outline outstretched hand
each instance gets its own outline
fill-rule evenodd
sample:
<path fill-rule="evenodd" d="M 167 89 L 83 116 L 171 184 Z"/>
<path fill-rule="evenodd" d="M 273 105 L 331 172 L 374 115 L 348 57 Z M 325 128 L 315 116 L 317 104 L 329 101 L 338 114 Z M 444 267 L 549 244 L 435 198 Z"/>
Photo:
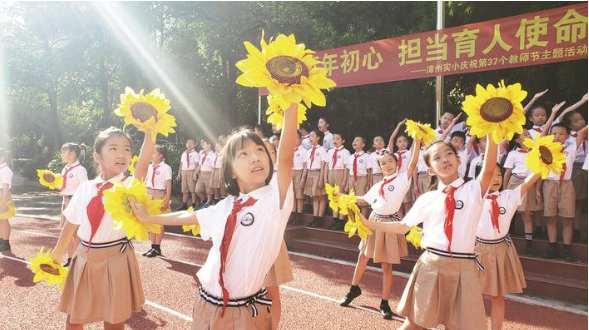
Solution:
<path fill-rule="evenodd" d="M 547 89 L 543 91 L 535 94 L 533 98 L 536 99 L 540 98 L 541 97 L 546 94 L 549 90 L 550 89 Z"/>
<path fill-rule="evenodd" d="M 132 211 L 137 218 L 142 222 L 148 222 L 150 216 L 149 215 L 144 205 L 141 204 L 137 202 L 133 196 L 129 196 L 128 199 Z"/>

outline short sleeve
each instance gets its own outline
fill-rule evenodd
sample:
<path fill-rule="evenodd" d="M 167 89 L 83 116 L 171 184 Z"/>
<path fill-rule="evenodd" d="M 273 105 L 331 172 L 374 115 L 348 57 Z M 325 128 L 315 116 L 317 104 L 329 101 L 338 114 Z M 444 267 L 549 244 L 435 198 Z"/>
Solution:
<path fill-rule="evenodd" d="M 1 175 L 0 176 L 0 184 L 6 184 L 10 187 L 11 185 L 13 173 L 9 170 L 7 170 Z M 0 188 L 2 188 L 1 186 Z"/>
<path fill-rule="evenodd" d="M 376 202 L 378 195 L 378 191 L 380 187 L 380 183 L 376 183 L 378 184 L 374 184 L 370 189 L 363 197 L 364 201 L 367 203 L 372 205 L 373 204 Z"/>
<path fill-rule="evenodd" d="M 522 184 L 520 184 L 514 189 L 509 192 L 508 203 L 509 201 L 509 210 L 514 209 L 518 207 L 522 202 L 524 197 L 521 192 L 522 188 Z M 529 196 L 529 198 L 535 198 L 535 196 Z M 528 191 L 529 195 L 530 191 Z"/>
<path fill-rule="evenodd" d="M 207 240 L 211 239 L 212 234 L 214 230 L 214 226 L 218 226 L 226 222 L 227 213 L 223 219 L 222 210 L 226 209 L 225 205 L 230 202 L 233 198 L 226 198 L 221 202 L 215 205 L 202 209 L 198 210 L 195 212 L 198 222 L 200 226 L 200 235 L 203 240 Z"/>
<path fill-rule="evenodd" d="M 86 187 L 80 186 L 76 191 L 72 197 L 68 205 L 63 212 L 63 216 L 65 217 L 66 221 L 75 225 L 81 225 L 80 208 L 81 208 L 80 203 L 81 196 Z"/>
<path fill-rule="evenodd" d="M 367 167 L 366 165 L 367 170 L 369 169 L 373 169 L 373 163 L 374 162 L 370 161 L 368 162 L 367 163 Z M 369 160 L 372 160 L 372 157 L 369 156 Z M 375 160 L 376 162 L 376 158 L 374 158 Z"/>
<path fill-rule="evenodd" d="M 83 183 L 84 182 L 88 181 L 88 179 L 87 170 L 83 167 L 81 167 L 79 178 L 79 182 Z"/>
<path fill-rule="evenodd" d="M 479 158 L 476 158 L 472 160 L 469 168 L 468 177 L 472 179 L 474 179 L 476 170 L 476 165 L 478 161 Z"/>
<path fill-rule="evenodd" d="M 170 166 L 167 166 L 166 168 L 166 172 L 164 176 L 164 180 L 171 180 L 172 178 L 172 170 Z"/>
<path fill-rule="evenodd" d="M 508 153 L 506 160 L 504 164 L 504 168 L 506 168 L 513 169 L 514 165 L 514 161 L 513 152 L 509 152 L 511 153 Z"/>
<path fill-rule="evenodd" d="M 425 214 L 424 210 L 428 209 L 428 201 L 432 198 L 429 198 L 430 193 L 425 193 L 418 198 L 415 203 L 411 208 L 409 212 L 404 216 L 402 222 L 408 226 L 412 227 L 422 223 L 425 218 Z"/>

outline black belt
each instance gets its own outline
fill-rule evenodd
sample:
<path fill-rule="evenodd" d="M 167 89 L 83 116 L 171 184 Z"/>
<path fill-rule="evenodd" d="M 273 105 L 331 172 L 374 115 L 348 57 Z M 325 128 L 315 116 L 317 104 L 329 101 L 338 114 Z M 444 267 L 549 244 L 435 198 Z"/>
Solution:
<path fill-rule="evenodd" d="M 509 234 L 507 234 L 507 235 L 501 238 L 493 240 L 481 239 L 483 238 L 476 237 L 476 242 L 487 244 L 497 244 L 505 242 L 508 246 L 512 244 L 512 241 Z"/>
<path fill-rule="evenodd" d="M 118 240 L 109 242 L 97 243 L 92 242 L 92 243 L 86 242 L 88 241 L 81 240 L 81 244 L 86 247 L 94 249 L 99 249 L 108 248 L 114 246 L 121 245 L 120 252 L 122 253 L 126 250 L 127 246 L 130 246 L 134 251 L 134 246 L 131 240 L 125 237 Z"/>
<path fill-rule="evenodd" d="M 243 298 L 237 299 L 230 299 L 226 307 L 238 307 L 249 306 L 252 310 L 252 317 L 256 317 L 258 315 L 258 311 L 254 303 L 259 303 L 263 305 L 270 306 L 272 305 L 272 301 L 264 297 L 267 293 L 267 290 L 264 288 L 257 293 L 251 296 Z M 202 298 L 209 303 L 218 306 L 223 306 L 223 299 L 212 295 L 205 291 L 201 284 L 199 287 L 199 293 Z"/>
<path fill-rule="evenodd" d="M 512 176 L 522 180 L 524 180 L 527 178 L 519 176 L 515 174 L 510 175 Z"/>
<path fill-rule="evenodd" d="M 478 267 L 480 271 L 484 271 L 484 268 L 477 258 L 477 255 L 474 253 L 466 253 L 450 252 L 428 247 L 427 251 L 436 255 L 453 258 L 464 259 L 470 259 L 474 260 Z"/>

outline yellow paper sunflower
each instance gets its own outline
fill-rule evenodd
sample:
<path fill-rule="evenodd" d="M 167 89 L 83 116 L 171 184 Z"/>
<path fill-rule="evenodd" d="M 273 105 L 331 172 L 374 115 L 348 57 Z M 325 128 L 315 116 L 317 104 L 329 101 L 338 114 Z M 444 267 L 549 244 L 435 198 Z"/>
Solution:
<path fill-rule="evenodd" d="M 340 187 L 337 184 L 333 186 L 326 182 L 325 186 L 325 190 L 328 197 L 329 202 L 329 206 L 334 212 L 339 213 L 338 197 L 340 196 L 335 195 L 335 193 L 340 191 Z"/>
<path fill-rule="evenodd" d="M 348 237 L 350 238 L 356 234 L 364 241 L 369 235 L 373 235 L 369 228 L 365 226 L 363 222 L 359 219 L 359 215 L 355 213 L 355 218 L 353 221 L 352 217 L 348 216 L 348 220 L 345 225 L 344 231 L 348 233 Z"/>
<path fill-rule="evenodd" d="M 406 236 L 406 240 L 412 244 L 415 248 L 422 248 L 420 243 L 423 235 L 423 229 L 419 227 L 415 226 L 411 228 L 409 232 Z"/>
<path fill-rule="evenodd" d="M 128 168 L 130 175 L 133 175 L 135 170 L 135 165 L 138 159 L 138 157 L 136 154 L 132 159 L 130 164 Z"/>
<path fill-rule="evenodd" d="M 133 125 L 143 132 L 147 131 L 151 132 L 152 139 L 154 142 L 158 133 L 166 136 L 170 133 L 174 133 L 176 125 L 175 117 L 169 114 L 170 106 L 169 101 L 159 89 L 155 89 L 150 93 L 145 95 L 142 89 L 138 95 L 130 88 L 126 86 L 125 93 L 120 96 L 121 102 L 115 112 L 115 114 L 124 118 L 125 125 Z"/>
<path fill-rule="evenodd" d="M 60 189 L 62 184 L 62 178 L 60 174 L 53 173 L 52 171 L 48 170 L 39 170 L 38 168 L 37 172 L 39 179 L 40 184 L 47 187 L 51 189 Z"/>
<path fill-rule="evenodd" d="M 506 86 L 502 79 L 497 88 L 489 84 L 486 89 L 477 83 L 476 90 L 476 96 L 468 95 L 462 103 L 463 110 L 468 114 L 467 125 L 471 126 L 470 133 L 479 137 L 491 134 L 493 141 L 498 144 L 503 139 L 511 140 L 515 132 L 521 134 L 526 120 L 521 102 L 526 98 L 527 92 L 523 90 L 521 84 L 517 83 L 512 85 Z"/>
<path fill-rule="evenodd" d="M 280 129 L 283 127 L 284 117 L 284 111 L 279 105 L 276 97 L 268 94 L 267 99 L 269 106 L 265 113 L 268 117 L 267 122 L 271 124 Z M 306 114 L 307 108 L 303 104 L 299 103 L 297 109 L 298 113 L 297 120 L 297 129 L 299 128 L 301 123 L 307 119 Z"/>
<path fill-rule="evenodd" d="M 197 236 L 200 232 L 200 227 L 197 223 L 196 225 L 183 225 L 182 228 L 183 232 L 192 232 L 193 237 L 194 236 Z M 194 208 L 191 206 L 186 210 L 189 212 L 193 212 Z"/>
<path fill-rule="evenodd" d="M 557 142 L 553 142 L 555 136 L 551 135 L 548 135 L 543 137 L 538 137 L 536 141 L 527 137 L 523 142 L 523 145 L 531 149 L 526 156 L 526 165 L 533 173 L 541 175 L 542 179 L 547 179 L 549 172 L 552 172 L 559 175 L 563 169 L 563 164 L 566 163 L 566 157 L 563 151 L 563 145 Z"/>
<path fill-rule="evenodd" d="M 321 89 L 328 89 L 336 86 L 335 82 L 327 77 L 327 70 L 320 66 L 321 62 L 313 57 L 314 51 L 306 49 L 304 44 L 297 44 L 293 34 L 288 36 L 281 34 L 274 41 L 272 40 L 267 44 L 262 33 L 261 44 L 261 51 L 248 42 L 243 42 L 248 52 L 247 58 L 236 63 L 236 67 L 244 73 L 235 80 L 238 84 L 248 87 L 267 88 L 269 92 L 277 98 L 277 102 L 282 109 L 287 109 L 291 104 L 304 102 L 308 109 L 313 104 L 324 107 L 327 102 Z"/>
<path fill-rule="evenodd" d="M 356 234 L 363 240 L 373 233 L 364 224 L 360 218 L 360 210 L 357 204 L 357 198 L 352 188 L 348 194 L 340 194 L 336 196 L 334 192 L 339 192 L 339 187 L 337 186 L 326 185 L 326 191 L 330 201 L 329 205 L 334 211 L 347 216 L 348 220 L 345 225 L 344 230 L 350 238 Z"/>
<path fill-rule="evenodd" d="M 50 249 L 45 252 L 43 246 L 40 251 L 35 258 L 30 258 L 31 266 L 30 266 L 35 275 L 32 282 L 37 283 L 44 280 L 48 286 L 57 285 L 59 286 L 60 290 L 63 289 L 68 270 L 61 265 L 54 262 L 50 255 Z"/>
<path fill-rule="evenodd" d="M 432 129 L 430 124 L 424 124 L 407 119 L 406 124 L 406 128 L 405 132 L 414 139 L 421 139 L 426 146 L 436 140 L 437 137 L 435 131 Z"/>
<path fill-rule="evenodd" d="M 6 207 L 6 212 L 4 213 L 0 213 L 0 220 L 7 220 L 11 218 L 16 214 L 16 210 L 12 201 L 8 201 Z"/>
<path fill-rule="evenodd" d="M 158 199 L 152 200 L 148 194 L 146 186 L 134 177 L 129 183 L 125 184 L 120 181 L 114 182 L 114 187 L 108 190 L 104 191 L 105 202 L 104 207 L 106 211 L 110 212 L 114 222 L 114 228 L 120 230 L 124 230 L 128 239 L 134 238 L 139 241 L 148 239 L 148 232 L 157 233 L 161 233 L 161 226 L 157 224 L 146 224 L 139 221 L 132 211 L 128 199 L 129 197 L 133 197 L 138 203 L 146 207 L 148 214 L 153 215 L 161 214 L 162 200 Z"/>

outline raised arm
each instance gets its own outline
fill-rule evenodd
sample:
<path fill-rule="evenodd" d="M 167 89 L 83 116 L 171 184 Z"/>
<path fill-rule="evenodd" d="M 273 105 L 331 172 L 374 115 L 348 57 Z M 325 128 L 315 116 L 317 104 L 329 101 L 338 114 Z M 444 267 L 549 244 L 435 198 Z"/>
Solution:
<path fill-rule="evenodd" d="M 534 95 L 534 96 L 530 101 L 524 108 L 523 110 L 524 114 L 528 114 L 527 113 L 531 108 L 536 101 L 546 93 L 548 92 L 548 89 L 547 89 L 542 92 L 540 92 Z"/>
<path fill-rule="evenodd" d="M 587 103 L 588 98 L 588 94 L 586 93 L 579 101 L 572 105 L 566 108 L 558 118 L 560 123 L 561 122 L 562 122 L 566 114 L 577 109 L 582 105 L 585 103 Z"/>
<path fill-rule="evenodd" d="M 587 134 L 588 126 L 585 126 L 584 128 L 579 131 L 578 130 L 578 134 L 576 138 L 576 145 L 577 149 L 579 148 L 585 138 Z"/>
<path fill-rule="evenodd" d="M 396 137 L 398 134 L 401 128 L 405 123 L 407 121 L 407 117 L 397 124 L 397 125 L 395 129 L 391 135 L 389 139 L 388 145 L 387 148 L 391 151 L 395 150 L 394 149 L 394 145 Z"/>
<path fill-rule="evenodd" d="M 292 179 L 292 167 L 294 155 L 293 151 L 295 148 L 296 131 L 298 108 L 298 104 L 292 103 L 289 109 L 284 112 L 284 123 L 279 145 L 277 157 L 278 165 L 277 179 L 280 196 L 280 207 L 281 210 Z"/>
<path fill-rule="evenodd" d="M 521 197 L 525 196 L 525 195 L 529 190 L 530 188 L 534 186 L 537 181 L 541 176 L 540 174 L 530 174 L 521 185 Z M 531 194 L 529 198 L 533 198 Z"/>
<path fill-rule="evenodd" d="M 418 161 L 420 152 L 421 144 L 422 141 L 419 139 L 415 139 L 413 144 L 412 147 L 412 157 L 407 169 L 407 175 L 410 179 L 413 175 L 417 166 Z"/>
<path fill-rule="evenodd" d="M 481 197 L 484 197 L 487 192 L 493 176 L 497 160 L 497 145 L 492 139 L 491 135 L 487 135 L 487 141 L 484 160 L 480 178 L 481 192 Z"/>
<path fill-rule="evenodd" d="M 540 135 L 542 137 L 547 135 L 555 119 L 557 114 L 565 103 L 567 102 L 565 101 L 562 102 L 555 105 L 552 109 L 551 113 L 546 123 L 545 124 L 543 129 Z"/>
<path fill-rule="evenodd" d="M 180 211 L 171 213 L 156 215 L 149 215 L 144 205 L 137 203 L 133 197 L 129 197 L 129 202 L 132 210 L 134 214 L 141 222 L 151 224 L 170 225 L 190 225 L 199 224 L 196 216 L 196 212 L 186 211 Z"/>
<path fill-rule="evenodd" d="M 141 182 L 144 182 L 145 178 L 147 174 L 149 164 L 154 151 L 155 146 L 155 142 L 151 138 L 151 132 L 147 131 L 144 134 L 144 139 L 139 155 L 138 159 L 135 165 L 135 171 L 133 176 Z"/>
<path fill-rule="evenodd" d="M 439 139 L 440 140 L 444 141 L 448 135 L 449 135 L 453 128 L 456 124 L 462 115 L 462 113 L 459 113 L 452 121 L 450 125 L 447 128 L 442 134 Z"/>

